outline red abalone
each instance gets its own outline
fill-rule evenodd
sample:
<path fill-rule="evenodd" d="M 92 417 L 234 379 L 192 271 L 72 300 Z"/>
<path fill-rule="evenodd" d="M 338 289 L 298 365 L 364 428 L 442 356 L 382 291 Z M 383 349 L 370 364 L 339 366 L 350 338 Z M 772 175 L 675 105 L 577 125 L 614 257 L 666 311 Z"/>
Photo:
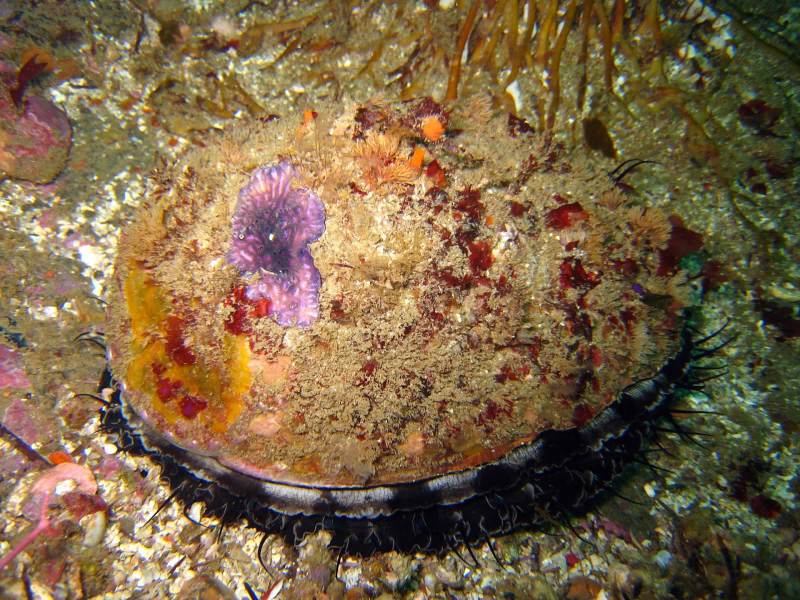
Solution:
<path fill-rule="evenodd" d="M 642 443 L 649 426 L 691 366 L 691 350 L 681 345 L 679 277 L 665 257 L 674 226 L 661 211 L 638 206 L 619 192 L 600 169 L 503 116 L 448 114 L 430 99 L 395 105 L 375 103 L 320 107 L 312 120 L 243 121 L 153 176 L 150 192 L 120 240 L 109 310 L 108 345 L 112 375 L 121 385 L 121 403 L 106 411 L 105 428 L 119 433 L 122 447 L 154 456 L 173 483 L 187 478 L 204 491 L 180 490 L 184 501 L 206 500 L 208 511 L 228 519 L 244 517 L 265 531 L 279 531 L 295 540 L 319 526 L 333 531 L 333 545 L 363 551 L 408 548 L 430 549 L 509 530 L 540 518 L 534 508 L 576 507 L 612 479 Z M 256 186 L 288 201 L 259 208 L 306 216 L 242 216 L 242 205 Z M 423 134 L 421 122 L 435 112 L 450 131 L 433 143 Z M 255 261 L 253 246 L 268 254 L 266 262 Z"/>

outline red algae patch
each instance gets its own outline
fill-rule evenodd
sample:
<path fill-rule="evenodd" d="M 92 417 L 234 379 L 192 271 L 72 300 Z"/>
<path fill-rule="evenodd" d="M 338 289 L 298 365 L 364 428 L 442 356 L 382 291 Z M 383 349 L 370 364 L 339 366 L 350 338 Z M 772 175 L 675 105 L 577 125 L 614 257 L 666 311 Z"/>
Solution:
<path fill-rule="evenodd" d="M 676 235 L 642 244 L 644 226 L 667 233 L 680 227 L 657 211 L 647 211 L 647 220 L 601 171 L 526 130 L 510 136 L 504 114 L 485 124 L 449 116 L 457 138 L 452 144 L 409 121 L 407 105 L 315 106 L 316 117 L 305 123 L 301 114 L 237 124 L 154 175 L 148 195 L 120 241 L 109 314 L 108 342 L 112 376 L 121 384 L 123 412 L 149 451 L 167 444 L 176 452 L 188 451 L 203 464 L 190 471 L 204 479 L 223 471 L 275 486 L 383 491 L 364 501 L 359 516 L 392 513 L 384 505 L 397 495 L 392 486 L 429 482 L 489 465 L 537 441 L 542 434 L 590 426 L 629 386 L 654 375 L 680 349 L 678 274 L 662 267 Z M 238 201 L 270 186 L 269 214 L 242 221 Z M 426 164 L 411 169 L 408 161 L 420 144 L 438 140 L 423 153 Z M 348 502 L 321 495 L 314 502 L 339 504 L 328 512 L 346 515 Z M 312 500 L 277 501 L 308 514 Z M 295 265 L 313 275 L 309 286 L 291 272 Z M 438 483 L 438 495 L 456 484 Z"/>

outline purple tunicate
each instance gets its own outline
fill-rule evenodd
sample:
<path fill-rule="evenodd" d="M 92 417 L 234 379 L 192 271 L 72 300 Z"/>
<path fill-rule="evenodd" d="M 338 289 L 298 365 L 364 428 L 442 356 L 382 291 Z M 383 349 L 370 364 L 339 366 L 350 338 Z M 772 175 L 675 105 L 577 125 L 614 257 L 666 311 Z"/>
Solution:
<path fill-rule="evenodd" d="M 260 273 L 260 279 L 246 288 L 246 296 L 251 300 L 268 299 L 270 303 L 270 315 L 282 326 L 309 327 L 319 316 L 320 273 L 314 264 L 308 245 L 320 237 L 325 230 L 325 211 L 321 200 L 311 191 L 290 186 L 296 173 L 290 164 L 284 162 L 274 167 L 258 168 L 240 192 L 237 207 L 232 221 L 233 235 L 228 260 L 244 274 Z"/>

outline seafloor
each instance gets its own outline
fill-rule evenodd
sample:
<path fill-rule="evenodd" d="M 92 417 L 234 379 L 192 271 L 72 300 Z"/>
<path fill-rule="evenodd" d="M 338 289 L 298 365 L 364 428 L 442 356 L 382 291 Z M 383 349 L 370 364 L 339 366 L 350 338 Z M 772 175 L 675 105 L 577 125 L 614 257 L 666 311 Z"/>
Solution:
<path fill-rule="evenodd" d="M 0 1 L 0 58 L 13 74 L 33 52 L 52 61 L 26 91 L 49 99 L 67 112 L 74 142 L 66 166 L 56 179 L 43 185 L 7 177 L 0 182 L 0 449 L 0 555 L 5 554 L 35 526 L 28 500 L 35 481 L 65 457 L 93 472 L 104 506 L 86 506 L 80 494 L 61 494 L 50 515 L 55 524 L 0 572 L 0 598 L 753 598 L 800 598 L 800 539 L 797 510 L 800 413 L 798 234 L 800 91 L 800 10 L 790 2 L 558 2 L 475 1 L 477 12 L 455 89 L 453 59 L 472 2 L 130 0 L 126 1 Z M 241 525 L 219 532 L 195 505 L 187 513 L 173 503 L 154 514 L 170 493 L 149 461 L 121 455 L 98 427 L 98 401 L 81 393 L 94 393 L 105 361 L 100 346 L 79 336 L 103 331 L 105 295 L 119 231 L 142 199 L 149 171 L 238 117 L 278 114 L 297 117 L 323 102 L 426 96 L 516 113 L 539 130 L 550 130 L 574 153 L 652 160 L 625 177 L 626 191 L 644 204 L 681 215 L 687 227 L 703 234 L 702 272 L 697 272 L 707 326 L 725 324 L 732 342 L 719 352 L 729 369 L 684 405 L 710 413 L 681 419 L 682 425 L 704 435 L 683 438 L 665 433 L 661 442 L 668 452 L 650 454 L 654 468 L 634 464 L 617 491 L 568 524 L 555 524 L 547 532 L 519 532 L 473 550 L 475 557 L 386 554 L 368 559 L 338 558 L 325 548 L 325 535 L 312 536 L 298 549 L 269 537 L 257 561 L 258 535 Z"/>

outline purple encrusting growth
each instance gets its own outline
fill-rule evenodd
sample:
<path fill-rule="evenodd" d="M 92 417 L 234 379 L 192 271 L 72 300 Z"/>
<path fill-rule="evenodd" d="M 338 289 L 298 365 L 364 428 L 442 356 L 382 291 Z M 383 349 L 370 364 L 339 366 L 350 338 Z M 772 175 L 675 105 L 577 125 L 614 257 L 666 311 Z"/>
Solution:
<path fill-rule="evenodd" d="M 276 166 L 259 168 L 252 175 L 249 181 L 241 190 L 233 220 L 233 237 L 228 259 L 244 274 L 260 273 L 260 279 L 246 288 L 246 296 L 251 300 L 268 299 L 270 304 L 269 314 L 282 326 L 308 327 L 318 318 L 321 277 L 307 245 L 320 237 L 325 230 L 325 214 L 324 207 L 319 197 L 309 190 L 290 187 L 295 171 L 290 164 L 283 162 Z"/>

